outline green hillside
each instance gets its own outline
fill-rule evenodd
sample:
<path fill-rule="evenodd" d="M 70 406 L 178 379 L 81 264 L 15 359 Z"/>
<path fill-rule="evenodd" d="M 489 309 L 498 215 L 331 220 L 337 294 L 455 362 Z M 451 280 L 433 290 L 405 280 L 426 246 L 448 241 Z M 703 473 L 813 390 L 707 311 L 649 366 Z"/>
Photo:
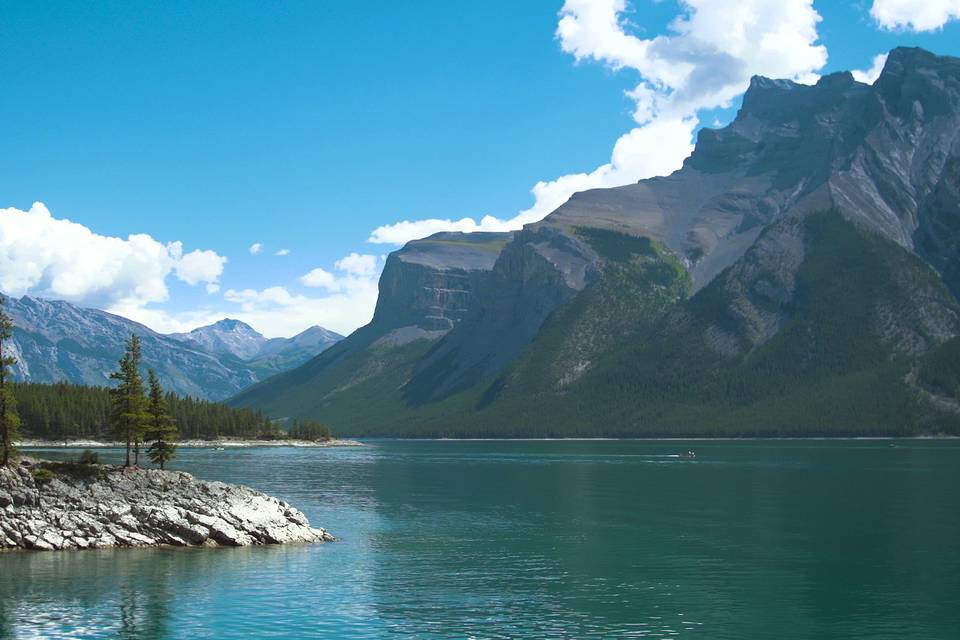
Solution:
<path fill-rule="evenodd" d="M 783 319 L 778 331 L 762 344 L 751 346 L 730 291 L 758 289 L 766 274 L 753 272 L 747 282 L 731 269 L 688 299 L 689 278 L 679 260 L 655 242 L 609 231 L 575 230 L 602 257 L 596 280 L 551 315 L 531 345 L 502 374 L 439 402 L 415 405 L 404 400 L 417 360 L 432 347 L 424 340 L 396 348 L 375 346 L 337 353 L 338 345 L 306 367 L 284 375 L 285 392 L 260 406 L 272 416 L 305 416 L 324 420 L 339 433 L 354 435 L 436 436 L 584 436 L 911 435 L 925 433 L 960 433 L 960 418 L 934 409 L 916 385 L 907 381 L 912 370 L 920 366 L 919 383 L 944 394 L 957 393 L 956 340 L 922 357 L 911 354 L 909 342 L 924 339 L 936 346 L 936 336 L 925 336 L 909 312 L 917 307 L 917 296 L 936 300 L 939 307 L 956 310 L 956 302 L 925 262 L 895 244 L 831 213 L 808 216 L 802 223 L 804 251 L 790 301 L 760 301 Z M 724 353 L 709 342 L 711 326 L 739 344 L 740 353 Z M 256 387 L 245 400 L 256 406 Z"/>

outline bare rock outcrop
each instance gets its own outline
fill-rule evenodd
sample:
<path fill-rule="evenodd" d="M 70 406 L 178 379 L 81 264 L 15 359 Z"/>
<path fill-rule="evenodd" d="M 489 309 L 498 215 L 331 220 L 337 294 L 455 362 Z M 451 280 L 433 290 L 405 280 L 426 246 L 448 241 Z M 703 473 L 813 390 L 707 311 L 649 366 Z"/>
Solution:
<path fill-rule="evenodd" d="M 50 463 L 24 458 L 16 465 L 0 469 L 0 549 L 56 550 L 166 545 L 183 546 L 236 546 L 333 541 L 333 537 L 323 529 L 313 528 L 302 513 L 285 502 L 243 486 L 198 480 L 184 472 L 137 469 L 70 463 Z"/>

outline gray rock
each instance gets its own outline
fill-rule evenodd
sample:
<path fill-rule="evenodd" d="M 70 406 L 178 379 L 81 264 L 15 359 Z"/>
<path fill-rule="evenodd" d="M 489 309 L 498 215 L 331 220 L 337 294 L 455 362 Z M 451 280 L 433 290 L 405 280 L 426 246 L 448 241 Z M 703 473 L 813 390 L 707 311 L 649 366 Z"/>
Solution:
<path fill-rule="evenodd" d="M 97 477 L 75 478 L 63 475 L 41 486 L 36 486 L 27 467 L 37 462 L 26 458 L 21 465 L 0 469 L 0 495 L 6 497 L 0 524 L 0 548 L 47 550 L 166 545 L 187 546 L 217 545 L 234 546 L 330 541 L 334 538 L 322 529 L 313 528 L 301 512 L 281 501 L 246 487 L 196 480 L 187 473 L 153 470 L 124 470 L 120 468 L 102 467 L 104 472 Z"/>

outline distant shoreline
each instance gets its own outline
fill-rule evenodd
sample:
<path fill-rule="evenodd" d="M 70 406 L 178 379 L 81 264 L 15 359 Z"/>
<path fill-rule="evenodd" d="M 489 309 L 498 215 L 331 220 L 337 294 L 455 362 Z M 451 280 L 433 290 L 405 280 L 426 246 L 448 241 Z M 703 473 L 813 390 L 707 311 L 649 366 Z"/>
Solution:
<path fill-rule="evenodd" d="M 582 437 L 560 438 L 474 438 L 362 437 L 358 439 L 333 439 L 329 441 L 234 439 L 202 440 L 197 439 L 178 441 L 177 446 L 184 448 L 246 448 L 269 447 L 314 448 L 359 447 L 372 443 L 388 441 L 400 442 L 595 442 L 637 441 L 648 442 L 774 441 L 891 441 L 960 440 L 960 436 L 944 435 L 922 435 L 918 436 L 749 436 L 737 437 L 729 436 L 707 437 L 702 436 L 682 437 Z M 16 443 L 17 448 L 28 449 L 57 448 L 124 448 L 126 443 L 90 440 L 60 441 L 29 439 Z"/>
<path fill-rule="evenodd" d="M 239 448 L 272 447 L 321 448 L 364 446 L 356 440 L 348 440 L 334 439 L 327 441 L 289 440 L 224 439 L 223 439 L 221 440 L 184 440 L 176 443 L 179 448 Z M 16 443 L 16 447 L 25 449 L 48 448 L 123 448 L 127 445 L 123 442 L 110 442 L 93 440 L 53 441 L 49 440 L 27 439 Z"/>

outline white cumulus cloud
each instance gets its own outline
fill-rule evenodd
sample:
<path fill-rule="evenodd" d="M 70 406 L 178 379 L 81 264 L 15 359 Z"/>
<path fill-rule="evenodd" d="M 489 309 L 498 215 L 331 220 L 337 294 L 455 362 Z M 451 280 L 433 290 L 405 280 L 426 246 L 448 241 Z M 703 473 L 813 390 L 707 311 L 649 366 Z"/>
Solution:
<path fill-rule="evenodd" d="M 668 34 L 645 39 L 633 35 L 625 17 L 627 0 L 567 0 L 562 8 L 556 34 L 562 49 L 579 61 L 600 61 L 615 70 L 638 72 L 641 82 L 627 94 L 634 103 L 634 116 L 637 126 L 617 140 L 609 162 L 591 171 L 540 182 L 533 187 L 534 205 L 505 220 L 490 215 L 481 218 L 406 220 L 374 229 L 368 242 L 399 244 L 440 231 L 499 231 L 515 229 L 543 218 L 576 192 L 592 188 L 618 186 L 677 170 L 690 152 L 699 110 L 727 106 L 746 89 L 753 74 L 813 83 L 827 60 L 827 49 L 818 42 L 817 26 L 821 19 L 810 0 L 741 0 L 735 4 L 724 0 L 680 0 L 681 13 L 671 22 Z"/>
<path fill-rule="evenodd" d="M 380 261 L 377 256 L 353 252 L 334 263 L 336 268 L 352 276 L 359 277 L 373 277 L 377 275 L 381 268 L 379 263 Z"/>
<path fill-rule="evenodd" d="M 337 277 L 332 273 L 320 267 L 318 267 L 303 275 L 300 279 L 302 284 L 309 287 L 324 288 L 328 290 L 334 290 L 338 288 Z"/>
<path fill-rule="evenodd" d="M 567 0 L 563 6 L 557 32 L 563 50 L 574 55 L 577 60 L 589 59 L 606 63 L 615 69 L 630 68 L 640 73 L 642 81 L 631 94 L 637 102 L 635 117 L 641 123 L 662 114 L 687 115 L 700 109 L 724 106 L 746 89 L 753 74 L 806 82 L 815 81 L 817 71 L 826 64 L 827 49 L 818 43 L 817 25 L 821 19 L 810 0 L 743 0 L 733 3 L 723 0 L 681 0 L 681 12 L 670 25 L 670 33 L 645 40 L 626 33 L 628 25 L 623 18 L 627 0 Z"/>
<path fill-rule="evenodd" d="M 352 253 L 335 262 L 336 274 L 318 267 L 301 276 L 300 281 L 304 286 L 315 288 L 322 288 L 330 292 L 366 292 L 376 287 L 378 279 L 386 258 L 367 254 Z"/>
<path fill-rule="evenodd" d="M 284 248 L 279 250 L 275 252 L 275 256 L 279 256 L 281 257 L 289 255 L 292 252 L 288 249 Z"/>
<path fill-rule="evenodd" d="M 177 277 L 188 284 L 195 285 L 203 282 L 214 286 L 223 272 L 227 259 L 211 250 L 195 250 L 181 256 L 175 267 Z M 179 248 L 180 242 L 175 243 Z"/>
<path fill-rule="evenodd" d="M 937 30 L 941 28 L 949 21 L 955 19 L 960 19 L 960 0 L 874 0 L 870 10 L 871 15 L 883 29 L 907 29 L 920 32 Z"/>
<path fill-rule="evenodd" d="M 346 334 L 369 321 L 375 308 L 378 292 L 378 279 L 384 263 L 384 257 L 365 254 L 352 253 L 335 262 L 332 272 L 318 266 L 299 278 L 304 286 L 326 290 L 320 295 L 306 295 L 294 293 L 284 286 L 275 286 L 262 289 L 229 289 L 224 294 L 224 300 L 240 307 L 227 312 L 230 317 L 236 317 L 250 324 L 268 336 L 290 336 L 316 324 Z"/>
<path fill-rule="evenodd" d="M 275 286 L 260 290 L 251 289 L 229 290 L 224 294 L 225 299 L 239 306 L 239 310 L 229 310 L 229 315 L 247 322 L 269 337 L 292 336 L 314 325 L 318 325 L 345 334 L 368 322 L 372 316 L 377 300 L 377 285 L 374 279 L 361 288 L 356 287 L 319 296 L 312 296 L 292 293 L 284 286 Z"/>
<path fill-rule="evenodd" d="M 865 70 L 853 70 L 852 74 L 855 80 L 868 84 L 873 84 L 879 77 L 887 60 L 888 54 L 877 54 L 873 59 L 871 67 Z"/>
<path fill-rule="evenodd" d="M 184 254 L 181 242 L 162 243 L 145 234 L 133 234 L 123 238 L 99 235 L 81 224 L 54 217 L 44 204 L 37 202 L 27 211 L 12 208 L 0 209 L 0 290 L 10 295 L 34 294 L 107 309 L 133 308 L 169 299 L 167 278 L 171 275 L 191 285 L 201 284 L 216 285 L 227 260 L 212 251 L 196 250 Z"/>
<path fill-rule="evenodd" d="M 253 244 L 249 248 L 249 253 L 252 255 L 256 255 L 262 252 L 263 245 L 258 242 Z"/>

